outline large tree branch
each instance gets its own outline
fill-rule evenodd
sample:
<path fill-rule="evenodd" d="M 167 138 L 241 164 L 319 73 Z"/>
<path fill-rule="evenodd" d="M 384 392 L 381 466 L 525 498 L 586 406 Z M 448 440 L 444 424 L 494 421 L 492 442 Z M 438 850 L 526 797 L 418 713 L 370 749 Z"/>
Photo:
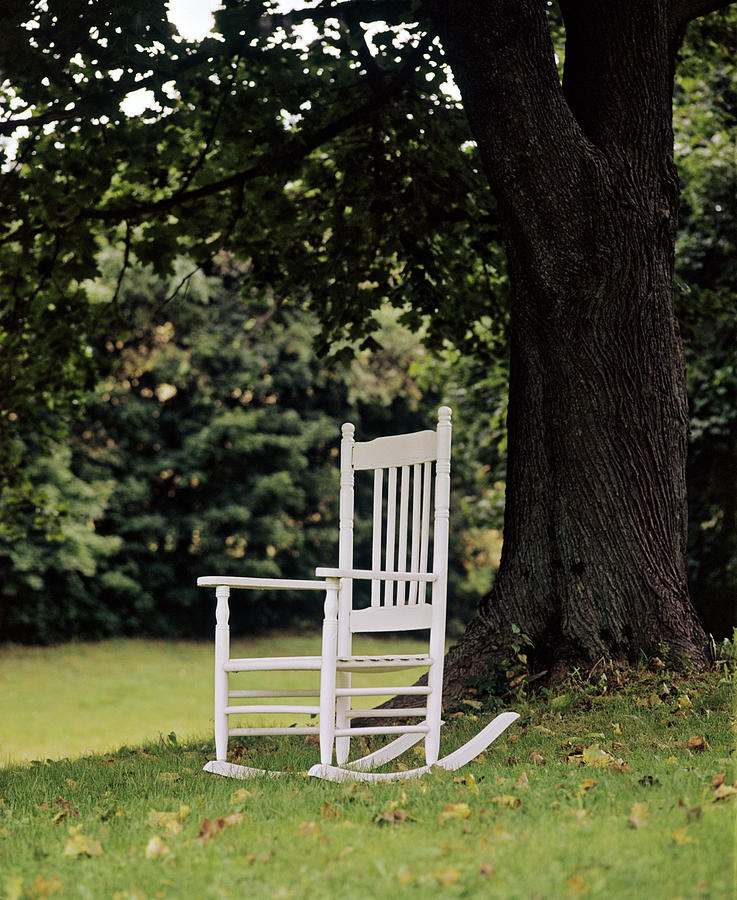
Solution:
<path fill-rule="evenodd" d="M 583 173 L 580 168 L 583 157 L 593 151 L 564 98 L 559 80 L 544 0 L 495 0 L 486 4 L 481 14 L 477 0 L 432 0 L 432 18 L 440 34 L 446 55 L 454 73 L 492 190 L 518 221 L 541 218 L 553 227 L 570 201 L 572 192 L 580 191 L 591 172 Z M 527 188 L 536 184 L 534 205 Z"/>
<path fill-rule="evenodd" d="M 366 122 L 403 89 L 412 76 L 417 64 L 434 36 L 424 35 L 405 61 L 397 74 L 365 102 L 327 124 L 308 133 L 301 132 L 291 140 L 287 140 L 280 151 L 269 150 L 254 164 L 240 171 L 192 189 L 181 191 L 157 201 L 123 206 L 112 205 L 86 211 L 81 217 L 113 222 L 130 219 L 134 220 L 161 215 L 173 209 L 234 188 L 241 188 L 247 182 L 259 177 L 288 173 L 294 170 L 294 166 L 323 144 L 351 128 Z"/>
<path fill-rule="evenodd" d="M 671 19 L 676 30 L 682 29 L 693 19 L 703 16 L 707 14 L 727 7 L 733 4 L 736 0 L 673 0 L 671 11 Z"/>

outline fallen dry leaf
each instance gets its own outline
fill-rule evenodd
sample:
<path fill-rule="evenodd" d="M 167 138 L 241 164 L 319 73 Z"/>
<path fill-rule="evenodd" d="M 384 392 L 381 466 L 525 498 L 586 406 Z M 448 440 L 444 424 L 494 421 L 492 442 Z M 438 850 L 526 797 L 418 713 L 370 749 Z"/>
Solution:
<path fill-rule="evenodd" d="M 404 810 L 397 808 L 391 808 L 380 813 L 375 817 L 374 822 L 377 824 L 382 825 L 386 823 L 394 825 L 403 823 L 407 820 L 408 815 Z"/>
<path fill-rule="evenodd" d="M 724 771 L 713 776 L 711 784 L 714 789 L 718 788 L 724 783 L 726 774 Z"/>
<path fill-rule="evenodd" d="M 334 807 L 331 801 L 326 801 L 322 806 L 320 810 L 320 816 L 323 818 L 340 818 L 342 814 L 340 807 Z"/>
<path fill-rule="evenodd" d="M 197 839 L 204 843 L 214 838 L 223 829 L 240 823 L 244 817 L 244 813 L 231 813 L 223 817 L 219 817 L 215 820 L 211 820 L 206 817 L 203 819 Z"/>
<path fill-rule="evenodd" d="M 586 793 L 598 784 L 596 780 L 589 778 L 587 778 L 579 785 L 578 790 L 579 795 L 583 795 Z"/>
<path fill-rule="evenodd" d="M 170 849 L 158 835 L 152 835 L 146 846 L 144 855 L 146 859 L 156 859 L 167 855 L 170 853 Z"/>
<path fill-rule="evenodd" d="M 604 767 L 612 765 L 614 761 L 614 757 L 606 751 L 599 748 L 598 743 L 583 749 L 582 756 L 585 764 L 591 766 L 602 766 Z"/>
<path fill-rule="evenodd" d="M 67 841 L 64 848 L 63 855 L 69 857 L 100 857 L 103 853 L 103 849 L 99 841 L 84 834 L 76 828 L 70 830 L 71 836 Z"/>
<path fill-rule="evenodd" d="M 681 845 L 699 843 L 696 839 L 687 833 L 687 829 L 684 827 L 675 829 L 672 833 L 672 838 L 675 843 Z"/>
<path fill-rule="evenodd" d="M 147 821 L 148 826 L 154 829 L 164 828 L 169 835 L 174 836 L 178 834 L 182 828 L 182 823 L 191 813 L 190 807 L 181 803 L 179 811 L 159 811 L 152 809 L 148 812 Z"/>
<path fill-rule="evenodd" d="M 737 794 L 737 787 L 722 783 L 716 788 L 714 793 L 713 802 L 724 800 L 733 799 Z"/>
<path fill-rule="evenodd" d="M 304 837 L 316 838 L 320 836 L 320 830 L 317 822 L 311 821 L 302 821 L 298 826 L 299 833 Z"/>
<path fill-rule="evenodd" d="M 566 883 L 569 894 L 580 894 L 588 892 L 589 887 L 582 875 L 578 874 L 571 877 Z"/>
<path fill-rule="evenodd" d="M 483 704 L 481 701 L 468 699 L 461 701 L 466 705 L 476 710 L 479 710 L 483 708 Z"/>
<path fill-rule="evenodd" d="M 465 802 L 458 802 L 446 805 L 440 816 L 440 823 L 444 824 L 449 821 L 460 820 L 464 820 L 470 817 L 471 813 L 470 807 Z"/>
<path fill-rule="evenodd" d="M 67 800 L 60 796 L 58 796 L 55 804 L 65 811 L 70 817 L 78 818 L 79 814 L 77 809 L 74 808 L 71 802 Z"/>
<path fill-rule="evenodd" d="M 30 886 L 30 892 L 33 897 L 47 897 L 56 893 L 62 889 L 62 883 L 60 878 L 54 877 L 46 879 L 39 875 Z"/>
<path fill-rule="evenodd" d="M 521 799 L 512 795 L 505 794 L 490 798 L 490 802 L 499 804 L 500 805 L 511 808 L 518 808 L 521 804 Z"/>
<path fill-rule="evenodd" d="M 524 770 L 517 780 L 514 785 L 515 789 L 527 790 L 531 789 L 530 788 L 529 780 L 527 774 Z"/>
<path fill-rule="evenodd" d="M 647 803 L 635 802 L 631 808 L 629 817 L 627 821 L 627 825 L 632 828 L 637 829 L 645 826 L 648 824 L 647 817 Z"/>
<path fill-rule="evenodd" d="M 700 752 L 706 750 L 709 746 L 705 738 L 701 736 L 691 736 L 687 741 L 685 746 L 688 750 Z"/>
<path fill-rule="evenodd" d="M 546 760 L 543 755 L 536 751 L 532 751 L 529 756 L 529 760 L 534 764 L 539 765 L 546 765 Z"/>
<path fill-rule="evenodd" d="M 451 867 L 441 872 L 437 872 L 433 873 L 434 877 L 438 880 L 439 883 L 445 886 L 450 886 L 457 883 L 461 878 L 459 870 L 453 867 Z"/>
<path fill-rule="evenodd" d="M 486 862 L 481 864 L 478 871 L 480 875 L 489 877 L 494 871 L 494 864 L 490 862 Z"/>
<path fill-rule="evenodd" d="M 397 878 L 400 884 L 404 886 L 408 885 L 415 879 L 408 866 L 406 864 L 401 866 L 397 873 Z"/>

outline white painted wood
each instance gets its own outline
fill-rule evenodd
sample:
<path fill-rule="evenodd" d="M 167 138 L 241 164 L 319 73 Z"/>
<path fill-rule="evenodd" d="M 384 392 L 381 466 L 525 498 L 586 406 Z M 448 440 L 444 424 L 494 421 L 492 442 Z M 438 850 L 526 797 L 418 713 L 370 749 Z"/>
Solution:
<path fill-rule="evenodd" d="M 425 743 L 426 762 L 429 766 L 437 762 L 439 752 L 445 635 L 449 528 L 451 434 L 451 411 L 449 407 L 441 407 L 438 416 L 436 469 L 435 474 L 435 511 L 433 529 L 433 570 L 438 577 L 432 587 L 432 622 L 430 636 L 430 654 L 434 662 L 428 673 L 428 686 L 432 689 L 428 698 L 428 711 L 427 720 L 432 729 Z"/>
<path fill-rule="evenodd" d="M 264 727 L 237 727 L 229 729 L 229 736 L 267 736 L 271 735 L 290 736 L 310 735 L 319 734 L 319 728 L 317 725 L 313 726 L 299 726 L 295 725 L 287 727 L 268 726 Z"/>
<path fill-rule="evenodd" d="M 393 655 L 368 657 L 360 656 L 353 656 L 345 658 L 338 658 L 336 664 L 338 669 L 354 672 L 369 671 L 379 673 L 403 670 L 430 666 L 431 660 L 429 655 Z M 391 692 L 383 686 L 381 686 L 381 696 Z"/>
<path fill-rule="evenodd" d="M 229 655 L 229 587 L 220 585 L 216 590 L 215 664 L 214 679 L 214 721 L 216 756 L 217 760 L 225 760 L 227 755 L 228 725 L 227 715 L 224 710 L 228 702 L 228 676 L 225 668 Z"/>
<path fill-rule="evenodd" d="M 383 469 L 376 469 L 374 473 L 373 516 L 372 555 L 372 569 L 378 572 L 381 568 L 381 548 L 382 526 L 383 494 Z M 381 588 L 380 581 L 372 578 L 371 591 L 371 606 L 380 606 Z"/>
<path fill-rule="evenodd" d="M 399 503 L 399 527 L 397 557 L 397 569 L 401 571 L 407 569 L 407 554 L 409 519 L 409 502 L 410 486 L 409 482 L 410 470 L 409 466 L 403 466 L 401 470 L 401 483 Z M 396 605 L 401 606 L 405 605 L 406 591 L 406 585 L 403 581 L 396 584 Z"/>
<path fill-rule="evenodd" d="M 434 459 L 436 451 L 436 435 L 434 431 L 427 430 L 410 434 L 383 437 L 367 442 L 356 442 L 353 452 L 353 467 L 356 471 L 369 469 L 399 467 Z"/>
<path fill-rule="evenodd" d="M 214 586 L 212 587 L 225 586 L 232 588 L 251 589 L 290 590 L 325 590 L 327 585 L 324 581 L 285 579 L 240 577 L 234 576 L 204 576 L 197 579 L 197 585 L 201 587 Z"/>
<path fill-rule="evenodd" d="M 412 468 L 412 516 L 411 553 L 410 572 L 415 573 L 420 572 L 420 553 L 422 484 L 421 475 L 423 466 L 415 463 Z M 409 584 L 408 604 L 416 604 L 418 596 L 418 582 L 414 581 Z"/>
<path fill-rule="evenodd" d="M 336 703 L 335 692 L 337 684 L 337 669 L 336 665 L 338 637 L 338 598 L 336 589 L 332 586 L 327 593 L 325 603 L 322 642 L 322 660 L 320 690 L 320 747 L 321 763 L 328 764 L 332 761 L 333 746 L 337 732 L 345 727 L 345 721 L 340 723 L 341 729 L 336 728 Z M 331 585 L 338 583 L 333 581 Z"/>
<path fill-rule="evenodd" d="M 437 580 L 437 574 L 430 572 L 418 572 L 374 570 L 331 568 L 320 567 L 315 570 L 320 577 L 331 578 L 349 578 L 353 580 L 362 580 L 373 579 L 399 581 L 433 582 Z"/>
<path fill-rule="evenodd" d="M 386 507 L 387 522 L 386 528 L 385 566 L 387 571 L 395 570 L 396 512 L 396 502 L 397 470 L 395 466 L 388 470 L 388 485 Z M 384 584 L 384 606 L 392 606 L 394 601 L 394 580 L 386 580 Z"/>
<path fill-rule="evenodd" d="M 306 656 L 302 657 L 230 658 L 222 666 L 225 672 L 272 671 L 283 671 L 304 670 L 319 671 L 321 667 L 321 656 Z"/>
<path fill-rule="evenodd" d="M 345 734 L 350 736 L 369 735 L 402 734 L 406 733 L 425 734 L 429 733 L 429 726 L 425 724 L 420 725 L 394 725 L 366 726 L 354 727 L 346 729 L 335 729 L 335 735 L 337 736 Z"/>
<path fill-rule="evenodd" d="M 320 734 L 320 763 L 309 774 L 333 780 L 356 778 L 373 782 L 412 777 L 431 771 L 433 765 L 455 769 L 474 757 L 518 717 L 516 713 L 503 713 L 460 749 L 439 760 L 447 582 L 450 488 L 451 410 L 446 406 L 439 409 L 437 430 L 356 443 L 354 426 L 345 423 L 341 440 L 338 566 L 317 568 L 315 580 L 212 576 L 198 578 L 199 586 L 216 587 L 215 694 L 216 759 L 205 770 L 237 779 L 274 773 L 226 762 L 228 738 L 236 736 Z M 325 593 L 322 646 L 320 656 L 253 658 L 230 658 L 229 597 L 231 589 L 318 590 Z M 353 568 L 354 474 L 360 469 L 374 469 L 373 531 L 371 569 Z M 352 652 L 352 635 L 361 632 L 395 632 L 415 629 L 431 631 L 427 653 L 359 655 Z M 228 689 L 230 673 L 280 671 L 320 671 L 320 689 Z M 318 714 L 320 724 L 286 727 L 228 727 L 228 716 Z M 390 761 L 419 741 L 424 741 L 426 766 L 398 773 L 377 773 L 370 770 Z M 391 696 L 424 697 L 426 706 L 394 709 L 352 709 L 352 697 Z M 353 762 L 347 762 L 352 737 L 377 734 L 397 736 L 384 747 Z M 394 684 L 393 672 L 416 668 L 428 669 L 427 685 L 404 687 Z M 362 579 L 371 582 L 371 607 L 353 610 L 353 583 Z M 386 673 L 385 683 L 364 688 L 351 687 L 351 672 Z M 301 705 L 295 699 L 319 697 L 319 704 Z M 272 701 L 260 704 L 243 702 L 256 699 Z M 411 721 L 395 725 L 398 717 Z M 429 584 L 432 603 L 426 602 Z M 363 724 L 350 727 L 357 718 Z"/>
<path fill-rule="evenodd" d="M 283 773 L 276 772 L 229 763 L 223 760 L 215 760 L 207 763 L 203 768 L 204 771 L 226 777 L 241 779 L 258 776 L 277 777 Z"/>
<path fill-rule="evenodd" d="M 370 754 L 346 764 L 344 768 L 367 771 L 385 764 L 396 758 L 423 739 L 424 734 L 413 734 L 402 735 Z"/>
<path fill-rule="evenodd" d="M 264 704 L 262 705 L 229 705 L 225 707 L 225 713 L 228 715 L 240 714 L 244 715 L 251 714 L 270 714 L 274 713 L 283 714 L 309 714 L 316 715 L 320 713 L 320 706 L 275 704 Z"/>
<path fill-rule="evenodd" d="M 314 766 L 309 770 L 308 775 L 336 782 L 357 781 L 376 783 L 419 777 L 430 772 L 436 767 L 450 771 L 454 771 L 467 764 L 478 756 L 512 724 L 520 715 L 514 712 L 506 712 L 499 715 L 472 739 L 452 753 L 440 759 L 433 765 L 426 765 L 409 770 L 386 773 L 369 772 L 357 767 L 339 767 L 320 764 Z"/>
<path fill-rule="evenodd" d="M 307 689 L 303 690 L 233 690 L 229 691 L 229 698 L 261 698 L 288 697 L 292 698 L 299 697 L 315 697 L 319 696 L 319 690 L 316 689 L 312 690 Z"/>
<path fill-rule="evenodd" d="M 345 423 L 342 428 L 340 467 L 341 473 L 339 507 L 340 512 L 338 565 L 350 570 L 353 566 L 353 525 L 355 512 L 353 455 L 355 443 L 353 424 Z M 341 580 L 338 600 L 337 651 L 343 655 L 349 655 L 352 650 L 352 636 L 349 626 L 349 617 L 353 602 L 353 582 L 349 577 Z M 345 727 L 348 723 L 347 715 L 351 704 L 351 695 L 345 695 L 335 701 L 335 721 L 338 726 Z M 336 742 L 336 758 L 339 764 L 347 759 L 350 751 L 350 740 L 341 736 Z M 352 676 L 347 671 L 336 672 L 335 685 L 346 688 L 350 686 Z"/>
<path fill-rule="evenodd" d="M 431 502 L 432 470 L 432 463 L 428 461 L 423 466 L 423 491 L 421 533 L 420 566 L 420 573 L 428 570 L 428 554 L 431 512 L 430 514 Z M 426 596 L 426 584 L 419 584 L 418 593 L 418 602 L 425 602 Z"/>
<path fill-rule="evenodd" d="M 401 606 L 370 607 L 360 610 L 353 610 L 350 615 L 351 630 L 355 633 L 418 630 L 430 628 L 432 624 L 432 606 L 428 604 L 414 604 Z"/>
<path fill-rule="evenodd" d="M 377 691 L 376 687 L 355 688 L 349 689 L 350 693 L 355 697 L 364 696 L 383 696 L 386 694 L 391 694 L 411 696 L 423 696 L 428 694 L 430 689 L 426 686 L 383 686 Z M 340 695 L 342 689 L 336 689 L 336 695 Z"/>

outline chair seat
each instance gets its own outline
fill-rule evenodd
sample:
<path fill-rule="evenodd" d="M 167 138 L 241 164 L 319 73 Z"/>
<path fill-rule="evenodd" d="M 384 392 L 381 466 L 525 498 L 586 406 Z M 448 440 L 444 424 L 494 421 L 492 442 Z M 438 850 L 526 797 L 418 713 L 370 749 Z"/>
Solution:
<path fill-rule="evenodd" d="M 343 671 L 353 671 L 370 670 L 379 672 L 429 666 L 432 658 L 426 654 L 396 654 L 394 655 L 354 655 L 337 658 L 337 668 Z M 225 671 L 233 672 L 250 671 L 289 671 L 294 670 L 319 671 L 321 667 L 321 656 L 300 656 L 294 657 L 231 658 L 224 665 Z"/>
<path fill-rule="evenodd" d="M 432 659 L 428 654 L 398 654 L 396 655 L 354 655 L 337 658 L 337 669 L 343 671 L 356 671 L 369 670 L 379 672 L 407 669 L 418 667 L 427 667 L 431 665 Z"/>

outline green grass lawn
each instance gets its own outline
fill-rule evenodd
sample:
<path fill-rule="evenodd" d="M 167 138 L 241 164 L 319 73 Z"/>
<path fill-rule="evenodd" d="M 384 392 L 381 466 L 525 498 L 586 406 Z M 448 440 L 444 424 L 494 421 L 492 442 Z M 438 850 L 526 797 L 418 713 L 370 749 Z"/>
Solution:
<path fill-rule="evenodd" d="M 131 663 L 143 646 L 149 659 L 140 680 L 166 669 L 158 679 L 174 690 L 168 713 L 164 690 L 153 706 L 162 717 L 150 733 L 200 731 L 199 739 L 156 739 L 126 748 L 72 760 L 0 767 L 0 899 L 23 900 L 43 897 L 142 900 L 157 898 L 372 898 L 481 897 L 550 900 L 581 897 L 681 900 L 735 897 L 735 829 L 737 805 L 733 676 L 721 671 L 686 678 L 668 670 L 637 673 L 617 689 L 573 679 L 555 690 L 510 702 L 523 716 L 483 756 L 458 773 L 436 772 L 418 780 L 383 785 L 335 784 L 306 778 L 303 773 L 316 758 L 317 748 L 301 738 L 238 740 L 234 754 L 245 763 L 292 770 L 286 777 L 238 782 L 202 773 L 201 766 L 213 754 L 208 729 L 179 714 L 175 705 L 198 681 L 187 663 L 206 648 L 122 642 L 114 645 Z M 27 673 L 45 654 L 67 663 L 32 676 L 37 687 L 52 688 L 79 655 L 94 654 L 93 646 L 7 652 L 23 658 Z M 449 719 L 443 739 L 443 753 L 461 744 L 490 718 L 471 712 Z M 122 665 L 123 686 L 113 691 L 118 666 L 110 660 L 94 672 L 94 680 L 110 682 L 106 699 L 113 707 L 141 686 Z M 3 696 L 2 716 L 24 714 Z M 109 731 L 108 747 L 121 736 L 117 729 Z M 210 716 L 208 685 L 201 701 Z"/>
<path fill-rule="evenodd" d="M 0 647 L 0 765 L 16 761 L 56 759 L 137 744 L 174 732 L 181 738 L 211 734 L 213 718 L 213 643 L 175 642 L 144 640 L 115 640 L 96 643 L 76 643 L 47 648 L 12 646 Z M 312 655 L 320 653 L 320 635 L 278 635 L 233 641 L 233 654 L 248 656 Z M 248 686 L 255 688 L 319 686 L 318 673 L 253 673 Z M 406 639 L 396 649 L 421 653 L 425 646 Z M 371 638 L 356 639 L 357 652 L 371 652 Z M 408 685 L 417 679 L 418 673 L 401 673 Z M 370 684 L 372 676 L 364 676 L 362 683 Z"/>

